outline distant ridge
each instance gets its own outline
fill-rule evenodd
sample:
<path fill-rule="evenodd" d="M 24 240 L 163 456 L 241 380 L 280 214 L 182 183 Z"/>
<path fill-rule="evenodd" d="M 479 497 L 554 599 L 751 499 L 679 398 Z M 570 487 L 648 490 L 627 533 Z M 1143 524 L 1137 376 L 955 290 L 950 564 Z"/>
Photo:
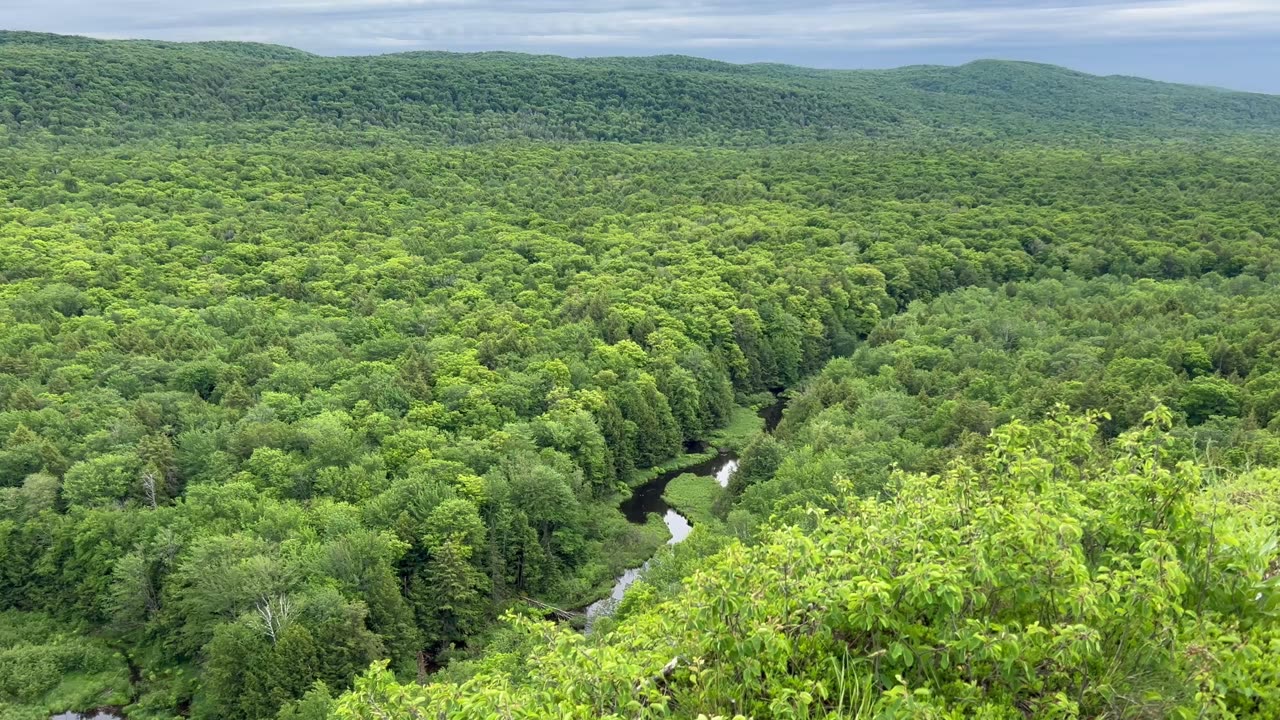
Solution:
<path fill-rule="evenodd" d="M 958 137 L 978 139 L 1090 137 L 1108 139 L 1152 139 L 1280 130 L 1280 97 L 1174 84 L 1123 76 L 1096 76 L 1056 66 L 1016 61 L 982 60 L 955 67 L 921 65 L 889 70 L 821 70 L 774 64 L 740 65 L 680 55 L 576 59 L 502 52 L 462 54 L 428 51 L 361 57 L 325 57 L 281 46 L 235 42 L 176 43 L 144 40 L 108 40 L 0 30 L 0 124 L 16 135 L 47 133 L 72 136 L 141 137 L 203 125 L 316 124 L 342 130 L 388 129 L 430 142 L 472 142 L 521 139 L 570 141 L 671 142 L 705 144 L 756 144 L 838 139 Z"/>

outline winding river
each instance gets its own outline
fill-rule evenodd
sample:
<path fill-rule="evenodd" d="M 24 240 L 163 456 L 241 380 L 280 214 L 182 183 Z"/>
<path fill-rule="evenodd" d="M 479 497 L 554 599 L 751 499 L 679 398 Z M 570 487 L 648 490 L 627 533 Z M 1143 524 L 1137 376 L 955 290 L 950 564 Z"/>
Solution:
<path fill-rule="evenodd" d="M 739 465 L 737 453 L 733 451 L 722 451 L 716 456 L 694 465 L 662 473 L 634 490 L 632 496 L 620 504 L 620 509 L 628 521 L 635 524 L 644 524 L 651 513 L 662 517 L 670 533 L 669 545 L 678 544 L 687 538 L 692 529 L 691 523 L 663 499 L 663 494 L 670 480 L 687 473 L 713 477 L 721 487 L 726 487 Z M 642 566 L 626 570 L 617 579 L 609 596 L 586 607 L 586 632 L 590 631 L 595 618 L 610 614 L 629 588 L 649 568 L 650 562 L 646 561 Z M 775 390 L 776 401 L 757 412 L 764 421 L 765 432 L 772 432 L 780 422 L 786 402 Z M 708 451 L 706 443 L 692 443 L 685 447 L 687 452 L 700 453 Z"/>
<path fill-rule="evenodd" d="M 737 453 L 724 450 L 716 456 L 691 466 L 663 473 L 635 489 L 631 497 L 620 504 L 620 509 L 628 521 L 635 524 L 645 523 L 649 514 L 659 515 L 667 526 L 671 536 L 667 543 L 673 545 L 684 541 L 692 530 L 691 523 L 668 504 L 662 497 L 667 485 L 674 478 L 686 473 L 714 477 L 721 487 L 726 487 L 739 465 Z M 647 561 L 642 566 L 624 571 L 617 579 L 609 597 L 599 600 L 586 608 L 586 629 L 588 633 L 595 618 L 611 613 L 626 591 L 651 564 Z M 119 708 L 103 707 L 89 712 L 66 712 L 50 716 L 50 720 L 124 720 Z M 786 401 L 775 391 L 775 402 L 761 409 L 758 414 L 764 421 L 764 430 L 771 433 L 781 420 Z M 705 443 L 697 442 L 685 446 L 688 453 L 704 453 L 709 449 Z"/>

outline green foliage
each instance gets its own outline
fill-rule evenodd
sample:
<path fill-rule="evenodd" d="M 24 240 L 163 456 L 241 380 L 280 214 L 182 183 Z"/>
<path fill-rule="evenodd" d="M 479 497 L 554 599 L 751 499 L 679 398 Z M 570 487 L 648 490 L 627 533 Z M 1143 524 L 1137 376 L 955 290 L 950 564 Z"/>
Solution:
<path fill-rule="evenodd" d="M 1242 468 L 1280 463 L 1274 433 L 1269 429 L 1274 340 L 1272 320 L 1280 310 L 1273 282 L 1242 276 L 1229 280 L 1210 275 L 1196 281 L 1147 281 L 1135 283 L 1109 278 L 1086 280 L 1070 277 L 1011 284 L 1000 290 L 967 289 L 916 305 L 882 323 L 849 358 L 835 360 L 794 395 L 776 440 L 764 436 L 747 448 L 729 489 L 739 496 L 735 526 L 760 524 L 775 513 L 800 523 L 808 506 L 827 506 L 835 474 L 847 477 L 862 494 L 892 494 L 891 468 L 939 472 L 954 455 L 974 452 L 992 427 L 1016 417 L 1040 417 L 1059 402 L 1077 411 L 1104 411 L 1103 434 L 1113 435 L 1133 427 L 1156 402 L 1178 408 L 1179 424 L 1173 449 L 1180 458 Z M 1182 348 L 1212 347 L 1217 357 L 1198 370 L 1187 371 Z"/>
<path fill-rule="evenodd" d="M 1235 417 L 1240 413 L 1240 389 L 1230 383 L 1219 378 L 1198 377 L 1186 385 L 1181 401 L 1181 409 L 1188 414 L 1188 421 L 1198 425 L 1213 416 Z"/>
<path fill-rule="evenodd" d="M 323 58 L 271 45 L 108 41 L 0 32 L 0 562 L 0 612 L 40 631 L 0 642 L 3 712 L 28 718 L 110 702 L 138 717 L 244 718 L 367 715 L 386 696 L 481 717 L 507 692 L 537 716 L 896 714 L 1167 714 L 1203 701 L 1223 713 L 1264 715 L 1272 708 L 1274 631 L 1255 606 L 1272 476 L 1260 468 L 1280 465 L 1277 277 L 1280 213 L 1276 99 L 1009 63 L 857 73 L 715 63 L 688 58 L 574 60 L 501 54 Z M 631 482 L 705 458 L 701 444 L 742 454 L 728 493 L 703 478 L 679 478 L 667 493 L 698 525 L 688 541 L 668 549 L 662 523 L 628 524 L 615 508 Z M 503 630 L 504 613 L 584 606 L 657 552 L 645 577 L 590 640 L 524 618 Z M 1059 404 L 1100 419 L 1099 455 L 1060 457 L 1089 433 L 1076 422 L 1027 426 Z M 785 421 L 769 436 L 752 410 L 782 386 L 792 389 Z M 1172 407 L 1157 447 L 1126 434 L 1158 406 Z M 456 658 L 426 690 L 401 684 Z M 1022 463 L 996 469 L 985 445 L 994 428 L 996 449 Z M 343 696 L 374 661 L 386 668 Z M 977 536 L 982 555 L 959 549 Z"/>
<path fill-rule="evenodd" d="M 282 706 L 276 720 L 328 720 L 332 717 L 334 702 L 328 688 L 323 682 L 317 681 L 313 687 L 305 693 L 301 699 L 289 704 Z"/>
<path fill-rule="evenodd" d="M 725 491 L 717 483 L 714 478 L 685 473 L 669 481 L 662 497 L 695 525 L 703 525 L 714 521 L 712 509 Z"/>
<path fill-rule="evenodd" d="M 1033 136 L 1178 137 L 1210 131 L 1275 130 L 1280 124 L 1280 99 L 1119 77 L 1098 77 L 1033 63 L 981 61 L 954 68 L 923 66 L 884 71 L 824 71 L 775 65 L 734 65 L 687 57 L 573 59 L 505 53 L 458 54 L 421 52 L 358 58 L 317 57 L 288 48 L 240 43 L 107 42 L 73 37 L 7 32 L 0 36 L 0 122 L 18 134 L 89 135 L 138 138 L 157 131 L 227 139 L 306 126 L 309 132 L 364 130 L 408 132 L 430 141 L 467 142 L 512 139 L 755 144 L 871 137 L 880 138 L 928 137 L 971 139 Z M 64 184 L 74 189 L 79 178 L 68 177 Z"/>
<path fill-rule="evenodd" d="M 77 635 L 48 615 L 7 610 L 0 612 L 0 716 L 17 719 L 40 718 L 70 709 L 89 710 L 104 705 L 121 704 L 126 700 L 129 684 L 129 674 L 122 657 L 108 648 L 100 639 Z"/>
<path fill-rule="evenodd" d="M 1274 471 L 1251 472 L 1207 483 L 1200 467 L 1168 457 L 1170 413 L 1157 407 L 1144 426 L 1103 447 L 1090 418 L 1057 417 L 1038 425 L 1010 424 L 997 429 L 985 454 L 974 462 L 956 461 L 941 475 L 903 475 L 895 499 L 862 498 L 843 490 L 834 513 L 817 512 L 811 531 L 781 526 L 752 548 L 732 543 L 690 577 L 678 597 L 635 614 L 606 636 L 589 638 L 514 616 L 509 622 L 531 642 L 525 671 L 479 667 L 466 682 L 400 686 L 376 666 L 338 704 L 338 717 L 355 718 L 434 714 L 479 719 L 519 706 L 524 717 L 690 717 L 735 711 L 754 717 L 997 717 L 1036 716 L 1253 717 L 1276 695 L 1275 677 L 1261 660 L 1275 631 L 1276 511 L 1280 503 Z"/>
<path fill-rule="evenodd" d="M 62 493 L 64 501 L 71 505 L 88 506 L 123 501 L 132 491 L 141 495 L 141 463 L 134 456 L 123 453 L 112 453 L 97 456 L 75 464 L 68 469 L 63 480 Z"/>

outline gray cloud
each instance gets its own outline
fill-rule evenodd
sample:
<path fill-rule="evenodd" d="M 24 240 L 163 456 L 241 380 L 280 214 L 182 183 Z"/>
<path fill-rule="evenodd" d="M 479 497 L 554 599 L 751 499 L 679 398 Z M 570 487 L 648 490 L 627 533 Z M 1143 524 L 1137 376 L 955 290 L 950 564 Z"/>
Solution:
<path fill-rule="evenodd" d="M 794 0 L 598 0 L 594 2 L 559 0 L 0 0 L 0 26 L 111 37 L 142 37 L 177 40 L 238 39 L 284 44 L 324 53 L 381 52 L 411 49 L 504 49 L 598 54 L 600 48 L 623 51 L 724 49 L 835 48 L 856 51 L 908 48 L 1092 43 L 1148 38 L 1259 37 L 1280 34 L 1280 0 L 983 0 L 964 2 L 953 0 L 850 1 Z"/>

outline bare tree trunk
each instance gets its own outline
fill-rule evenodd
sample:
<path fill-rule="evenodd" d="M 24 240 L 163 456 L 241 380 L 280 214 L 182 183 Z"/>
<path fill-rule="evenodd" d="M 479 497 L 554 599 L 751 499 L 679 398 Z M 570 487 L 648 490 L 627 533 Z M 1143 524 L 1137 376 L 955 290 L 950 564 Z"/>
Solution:
<path fill-rule="evenodd" d="M 274 599 L 266 596 L 261 597 L 255 606 L 266 633 L 274 645 L 287 625 L 292 609 L 288 596 L 284 595 L 277 595 Z"/>
<path fill-rule="evenodd" d="M 156 476 L 152 470 L 149 468 L 143 472 L 141 480 L 144 493 L 148 503 L 154 511 L 157 507 Z"/>

